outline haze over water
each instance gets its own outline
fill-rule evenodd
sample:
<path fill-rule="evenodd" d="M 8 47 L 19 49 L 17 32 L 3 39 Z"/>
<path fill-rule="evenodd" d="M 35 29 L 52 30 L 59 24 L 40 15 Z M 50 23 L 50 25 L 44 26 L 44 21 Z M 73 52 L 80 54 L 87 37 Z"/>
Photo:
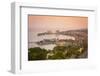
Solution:
<path fill-rule="evenodd" d="M 28 26 L 28 30 L 29 30 L 28 34 L 29 38 L 28 36 L 28 42 L 33 42 L 37 40 L 39 40 L 39 38 L 38 38 L 36 34 L 45 32 L 50 31 L 55 32 L 56 30 L 63 31 L 71 30 L 80 29 L 86 29 L 88 24 L 88 17 L 84 17 L 74 16 L 65 16 L 67 17 L 63 16 L 39 16 L 29 15 L 28 20 L 29 18 L 28 22 L 29 20 L 28 24 L 29 22 Z M 51 38 L 56 36 L 50 36 L 52 37 L 49 36 L 45 37 L 47 36 L 43 37 L 46 38 Z M 29 47 L 35 46 L 34 47 L 36 46 L 34 45 L 29 43 Z M 42 36 L 40 39 L 43 39 L 43 38 Z M 64 38 L 64 36 L 61 37 Z"/>

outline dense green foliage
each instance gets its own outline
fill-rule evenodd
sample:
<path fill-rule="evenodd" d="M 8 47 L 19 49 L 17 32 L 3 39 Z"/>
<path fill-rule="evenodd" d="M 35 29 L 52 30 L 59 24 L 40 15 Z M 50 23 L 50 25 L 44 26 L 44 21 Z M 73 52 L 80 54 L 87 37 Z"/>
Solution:
<path fill-rule="evenodd" d="M 28 49 L 28 60 L 40 60 L 53 59 L 65 59 L 78 58 L 83 58 L 88 57 L 84 54 L 87 52 L 87 45 L 85 44 L 87 44 L 85 41 L 84 43 L 81 47 L 79 46 L 57 46 L 52 49 L 54 50 L 50 50 L 42 49 L 39 47 L 32 48 Z"/>
<path fill-rule="evenodd" d="M 28 60 L 42 60 L 46 59 L 46 57 L 47 51 L 44 49 L 39 48 L 41 47 L 36 47 L 34 48 L 30 48 L 28 52 Z"/>

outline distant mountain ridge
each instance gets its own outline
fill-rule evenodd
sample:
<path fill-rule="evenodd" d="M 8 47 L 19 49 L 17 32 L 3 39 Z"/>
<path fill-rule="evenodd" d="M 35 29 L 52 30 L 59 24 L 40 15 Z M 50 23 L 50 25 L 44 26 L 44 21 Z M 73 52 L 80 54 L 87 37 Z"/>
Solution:
<path fill-rule="evenodd" d="M 56 30 L 56 32 L 54 33 L 51 31 L 50 31 L 45 32 L 41 33 L 36 34 L 39 36 L 43 35 L 56 34 L 61 34 L 67 32 L 65 33 L 70 32 L 83 32 L 87 33 L 88 31 L 88 29 L 78 29 L 74 30 L 62 31 Z"/>

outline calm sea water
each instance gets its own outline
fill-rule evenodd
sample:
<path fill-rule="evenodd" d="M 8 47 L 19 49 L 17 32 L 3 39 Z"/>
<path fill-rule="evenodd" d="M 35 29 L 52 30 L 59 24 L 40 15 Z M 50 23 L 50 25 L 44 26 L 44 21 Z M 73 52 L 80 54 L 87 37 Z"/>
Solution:
<path fill-rule="evenodd" d="M 32 48 L 37 47 L 44 48 L 50 50 L 52 50 L 56 45 L 55 44 L 41 45 L 41 46 L 36 44 L 35 42 L 40 41 L 44 39 L 52 39 L 56 38 L 63 39 L 73 39 L 74 41 L 75 38 L 71 36 L 66 35 L 62 35 L 56 36 L 55 34 L 49 35 L 47 35 L 37 36 L 37 33 L 35 32 L 31 32 L 29 33 L 28 44 L 28 48 Z"/>

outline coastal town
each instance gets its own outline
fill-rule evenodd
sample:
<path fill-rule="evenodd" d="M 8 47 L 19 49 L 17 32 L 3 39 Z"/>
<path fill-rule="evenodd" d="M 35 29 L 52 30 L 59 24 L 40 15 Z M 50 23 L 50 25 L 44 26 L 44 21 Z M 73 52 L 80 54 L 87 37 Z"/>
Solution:
<path fill-rule="evenodd" d="M 45 55 L 44 59 L 63 59 L 78 58 L 87 58 L 88 54 L 87 50 L 88 46 L 87 43 L 88 45 L 88 30 L 86 29 L 76 29 L 78 30 L 74 30 L 62 31 L 56 30 L 55 32 L 49 31 L 44 32 L 40 33 L 37 34 L 38 37 L 48 35 L 53 35 L 57 36 L 55 38 L 47 39 L 43 39 L 40 41 L 35 42 L 36 44 L 40 46 L 53 44 L 57 45 L 51 50 L 47 49 L 43 48 L 43 49 L 39 47 L 31 48 L 29 48 L 29 53 L 30 55 L 33 51 L 35 52 L 34 49 L 37 50 L 35 49 L 40 50 L 42 50 L 41 53 L 44 49 L 44 53 L 42 54 L 46 54 Z M 69 39 L 65 38 L 61 37 L 63 38 L 59 38 L 60 35 L 66 36 L 70 36 L 70 37 Z M 30 60 L 29 58 L 30 61 L 32 58 L 29 56 Z M 39 60 L 42 60 L 42 56 Z M 33 50 L 32 52 L 30 50 Z M 34 57 L 33 59 L 34 60 Z M 37 59 L 38 61 L 38 58 Z"/>
<path fill-rule="evenodd" d="M 37 45 L 42 45 L 55 44 L 59 46 L 63 45 L 61 46 L 66 45 L 66 46 L 71 45 L 80 45 L 81 47 L 81 45 L 85 40 L 87 43 L 87 30 L 85 29 L 81 29 L 83 30 L 75 30 L 65 31 L 61 31 L 57 30 L 55 31 L 57 32 L 53 33 L 50 31 L 48 31 L 44 33 L 38 33 L 38 36 L 46 35 L 50 35 L 55 34 L 56 36 L 56 38 L 48 39 L 44 39 L 35 43 L 39 44 Z M 63 35 L 67 36 L 65 35 L 73 37 L 69 39 L 67 39 L 63 38 L 65 39 L 62 38 L 61 40 L 59 37 L 59 35 Z"/>

